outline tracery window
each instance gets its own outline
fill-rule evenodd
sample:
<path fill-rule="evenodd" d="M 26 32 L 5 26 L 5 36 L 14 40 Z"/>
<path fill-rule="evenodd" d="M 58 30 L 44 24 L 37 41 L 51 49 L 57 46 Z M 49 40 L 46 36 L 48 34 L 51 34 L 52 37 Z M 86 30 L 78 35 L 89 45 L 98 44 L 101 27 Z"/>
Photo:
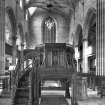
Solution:
<path fill-rule="evenodd" d="M 45 24 L 50 31 L 51 29 L 54 25 L 54 21 L 50 18 L 45 22 Z"/>
<path fill-rule="evenodd" d="M 54 19 L 50 17 L 48 17 L 44 20 L 43 25 L 43 43 L 55 43 L 56 41 L 56 27 Z"/>

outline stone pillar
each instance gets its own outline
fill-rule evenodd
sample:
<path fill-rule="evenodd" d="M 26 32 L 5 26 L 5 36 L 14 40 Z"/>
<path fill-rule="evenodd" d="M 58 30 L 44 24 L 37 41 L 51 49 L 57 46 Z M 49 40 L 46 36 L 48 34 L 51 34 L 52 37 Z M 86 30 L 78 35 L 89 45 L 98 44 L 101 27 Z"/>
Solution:
<path fill-rule="evenodd" d="M 84 39 L 83 42 L 83 61 L 82 65 L 83 69 L 83 73 L 88 73 L 88 59 L 87 52 L 88 44 L 88 40 Z"/>
<path fill-rule="evenodd" d="M 38 63 L 34 58 L 33 64 L 32 77 L 32 96 L 33 100 L 32 101 L 32 105 L 39 105 L 39 77 L 38 73 L 39 75 L 38 70 L 38 64 L 36 63 Z"/>
<path fill-rule="evenodd" d="M 97 19 L 96 22 L 97 20 L 96 25 L 96 61 L 97 59 L 96 66 L 96 75 L 101 76 L 105 76 L 105 0 L 97 0 L 97 11 L 96 9 L 97 13 L 96 12 L 97 16 Z"/>
<path fill-rule="evenodd" d="M 79 72 L 78 62 L 79 56 L 78 46 L 75 46 L 75 58 L 77 62 L 77 72 Z"/>
<path fill-rule="evenodd" d="M 25 70 L 24 69 L 24 54 L 23 53 L 24 49 L 24 45 L 25 44 L 21 43 L 21 49 L 20 53 L 21 61 L 21 71 Z"/>
<path fill-rule="evenodd" d="M 32 105 L 32 86 L 31 88 L 32 84 L 32 73 L 30 71 L 29 78 L 29 98 L 28 105 Z"/>
<path fill-rule="evenodd" d="M 78 100 L 82 100 L 87 99 L 87 77 L 82 77 L 75 74 L 74 74 L 72 78 L 72 99 L 73 103 L 78 102 Z"/>
<path fill-rule="evenodd" d="M 81 99 L 87 99 L 87 77 L 81 77 L 80 81 L 81 83 L 81 88 L 80 86 L 81 90 Z"/>
<path fill-rule="evenodd" d="M 0 0 L 0 84 L 3 83 L 2 79 L 3 81 L 3 77 L 5 73 L 4 70 L 5 72 L 5 0 Z"/>
<path fill-rule="evenodd" d="M 39 83 L 39 97 L 41 97 L 41 80 Z"/>
<path fill-rule="evenodd" d="M 78 75 L 74 74 L 72 76 L 71 89 L 72 87 L 71 93 L 72 91 L 71 96 L 71 105 L 77 105 L 75 104 L 79 105 L 77 103 L 78 100 L 77 99 L 77 90 L 76 92 L 77 88 L 77 83 L 76 76 Z"/>
<path fill-rule="evenodd" d="M 17 37 L 16 39 L 16 33 L 14 33 L 14 35 L 12 37 L 13 42 L 12 55 L 13 59 L 12 57 L 12 65 L 15 65 L 16 63 L 17 51 L 16 41 Z"/>
<path fill-rule="evenodd" d="M 66 81 L 66 87 L 65 96 L 66 98 L 70 98 L 69 85 L 69 81 Z"/>

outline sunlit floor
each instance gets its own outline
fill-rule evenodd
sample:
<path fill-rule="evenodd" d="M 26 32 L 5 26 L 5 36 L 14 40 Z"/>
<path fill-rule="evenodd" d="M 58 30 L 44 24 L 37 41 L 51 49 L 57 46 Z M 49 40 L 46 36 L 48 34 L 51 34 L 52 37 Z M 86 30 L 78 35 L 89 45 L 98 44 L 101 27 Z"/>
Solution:
<path fill-rule="evenodd" d="M 9 98 L 0 98 L 0 105 L 11 105 L 11 99 Z"/>
<path fill-rule="evenodd" d="M 63 95 L 47 95 L 45 96 L 46 95 L 42 96 L 41 103 L 41 105 L 69 105 L 69 103 L 68 103 Z"/>
<path fill-rule="evenodd" d="M 105 97 L 102 98 L 100 98 L 100 96 L 99 95 L 97 95 L 97 91 L 94 91 L 92 89 L 88 89 L 88 98 L 86 100 L 78 101 L 78 105 L 105 105 Z M 63 97 L 65 93 L 64 91 L 42 91 L 42 95 L 44 95 L 44 97 L 48 97 L 49 95 L 51 95 L 55 97 L 56 96 L 56 97 L 59 97 L 60 94 Z M 59 105 L 67 105 L 67 103 L 70 105 L 71 105 L 71 100 L 70 99 L 66 99 L 64 98 L 64 100 L 66 100 L 68 102 L 64 104 L 63 102 L 62 104 Z M 47 103 L 47 105 L 51 105 Z M 41 105 L 43 105 L 42 103 Z M 54 105 L 56 105 L 55 103 Z M 53 98 L 53 97 L 52 97 Z M 52 104 L 51 104 L 52 105 Z"/>
<path fill-rule="evenodd" d="M 71 105 L 71 100 L 69 99 L 65 99 L 64 94 L 66 93 L 63 91 L 54 91 L 56 90 L 51 91 L 45 90 L 47 91 L 42 91 L 42 98 L 40 104 L 41 105 Z M 90 89 L 88 89 L 88 99 L 86 100 L 78 101 L 78 105 L 105 105 L 105 97 L 101 98 L 99 97 L 101 96 L 97 96 L 97 91 L 93 91 Z M 1 96 L 0 101 L 0 105 L 11 105 L 11 99 L 9 98 L 2 98 Z"/>

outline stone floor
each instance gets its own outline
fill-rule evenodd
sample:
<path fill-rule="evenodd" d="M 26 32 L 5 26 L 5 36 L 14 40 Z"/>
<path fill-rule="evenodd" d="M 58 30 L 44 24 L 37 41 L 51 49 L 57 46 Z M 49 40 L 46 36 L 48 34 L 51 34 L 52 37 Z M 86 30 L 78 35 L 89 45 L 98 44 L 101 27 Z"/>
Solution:
<path fill-rule="evenodd" d="M 11 99 L 9 98 L 0 98 L 0 105 L 11 105 Z"/>
<path fill-rule="evenodd" d="M 41 103 L 41 105 L 69 105 L 64 96 L 62 95 L 63 96 L 59 95 L 55 96 L 56 95 L 48 95 L 46 96 L 42 96 Z"/>
<path fill-rule="evenodd" d="M 40 104 L 41 105 L 71 105 L 71 100 L 69 99 L 65 99 L 64 96 L 64 91 L 42 91 L 42 98 Z M 99 98 L 101 97 L 97 96 L 97 92 L 96 91 L 88 90 L 88 96 L 89 96 L 87 100 L 78 101 L 78 105 L 105 105 L 105 97 L 103 98 Z M 1 97 L 0 100 L 0 105 L 11 105 L 11 99 L 9 98 L 5 98 Z"/>

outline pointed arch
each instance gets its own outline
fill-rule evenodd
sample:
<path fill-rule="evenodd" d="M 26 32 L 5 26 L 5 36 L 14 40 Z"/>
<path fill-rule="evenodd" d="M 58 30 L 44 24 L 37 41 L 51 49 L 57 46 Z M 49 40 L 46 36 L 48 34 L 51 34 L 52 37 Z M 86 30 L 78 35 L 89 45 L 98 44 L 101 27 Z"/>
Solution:
<path fill-rule="evenodd" d="M 22 41 L 24 38 L 23 27 L 21 23 L 19 23 L 18 26 L 21 39 Z"/>
<path fill-rule="evenodd" d="M 88 32 L 90 24 L 94 23 L 95 22 L 91 20 L 93 19 L 91 18 L 96 17 L 96 9 L 94 8 L 89 8 L 86 16 L 83 28 L 83 39 L 87 39 L 88 35 Z"/>
<path fill-rule="evenodd" d="M 83 32 L 82 27 L 79 23 L 76 28 L 75 37 L 74 42 L 76 46 L 80 46 L 81 42 L 82 44 L 83 36 Z"/>
<path fill-rule="evenodd" d="M 16 32 L 16 19 L 13 9 L 10 7 L 6 7 L 6 12 L 8 15 L 12 26 L 12 30 L 15 35 Z"/>
<path fill-rule="evenodd" d="M 94 8 L 89 8 L 89 9 L 87 13 L 87 14 L 84 25 L 84 32 L 83 36 L 84 34 L 83 38 L 88 40 L 88 46 L 92 46 L 93 50 L 92 51 L 94 54 L 96 51 L 96 9 Z M 93 40 L 94 40 L 94 41 L 93 42 Z"/>

